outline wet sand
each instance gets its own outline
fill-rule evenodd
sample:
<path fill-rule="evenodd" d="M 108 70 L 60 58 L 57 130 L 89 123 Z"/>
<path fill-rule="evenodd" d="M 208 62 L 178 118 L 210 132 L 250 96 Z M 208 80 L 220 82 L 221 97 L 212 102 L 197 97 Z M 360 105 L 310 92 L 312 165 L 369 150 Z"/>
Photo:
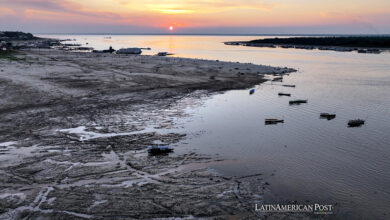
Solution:
<path fill-rule="evenodd" d="M 148 156 L 146 150 L 147 145 L 159 143 L 174 144 L 185 138 L 186 134 L 163 132 L 167 128 L 175 126 L 175 118 L 182 117 L 186 106 L 177 102 L 185 97 L 194 97 L 219 91 L 248 88 L 265 81 L 264 74 L 288 74 L 292 69 L 245 64 L 178 58 L 106 54 L 76 53 L 51 50 L 20 51 L 14 60 L 0 59 L 0 121 L 0 215 L 0 219 L 139 219 L 180 217 L 185 218 L 202 217 L 228 219 L 259 218 L 262 214 L 254 212 L 254 204 L 261 202 L 266 185 L 260 175 L 227 178 L 208 168 L 208 164 L 223 163 L 223 158 L 189 152 L 181 155 L 159 156 Z"/>

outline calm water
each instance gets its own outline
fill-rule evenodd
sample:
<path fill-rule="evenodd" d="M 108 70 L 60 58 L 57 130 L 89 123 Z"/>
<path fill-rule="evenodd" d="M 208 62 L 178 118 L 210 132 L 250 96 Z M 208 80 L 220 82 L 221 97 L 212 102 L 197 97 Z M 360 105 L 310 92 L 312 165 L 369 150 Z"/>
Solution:
<path fill-rule="evenodd" d="M 231 91 L 205 98 L 199 107 L 187 109 L 191 116 L 179 122 L 189 135 L 189 139 L 179 145 L 182 150 L 195 150 L 200 153 L 215 154 L 230 160 L 222 165 L 217 165 L 213 167 L 227 175 L 237 176 L 261 173 L 270 184 L 270 191 L 265 198 L 266 203 L 296 200 L 306 203 L 323 203 L 336 205 L 335 215 L 330 217 L 361 219 L 390 219 L 390 57 L 390 53 L 374 54 L 343 53 L 330 51 L 260 48 L 226 46 L 220 42 L 228 41 L 256 39 L 262 37 L 246 36 L 114 36 L 110 39 L 106 39 L 102 36 L 80 35 L 66 36 L 54 35 L 58 38 L 76 38 L 77 42 L 86 43 L 98 49 L 104 49 L 111 45 L 117 49 L 121 47 L 152 47 L 146 54 L 154 54 L 160 51 L 174 52 L 177 56 L 247 62 L 277 66 L 286 66 L 295 68 L 300 71 L 284 78 L 284 83 L 297 85 L 296 88 L 281 87 L 281 83 L 265 83 L 256 87 L 256 93 L 250 97 L 247 91 Z M 347 120 L 356 118 L 367 119 L 366 124 L 359 128 L 346 128 Z M 264 126 L 264 118 L 283 118 L 286 124 L 271 126 Z M 288 101 L 295 98 L 309 99 L 309 103 L 298 106 L 289 106 Z M 319 119 L 319 112 L 337 113 L 336 119 L 330 121 Z M 292 97 L 278 97 L 277 92 L 290 92 Z"/>

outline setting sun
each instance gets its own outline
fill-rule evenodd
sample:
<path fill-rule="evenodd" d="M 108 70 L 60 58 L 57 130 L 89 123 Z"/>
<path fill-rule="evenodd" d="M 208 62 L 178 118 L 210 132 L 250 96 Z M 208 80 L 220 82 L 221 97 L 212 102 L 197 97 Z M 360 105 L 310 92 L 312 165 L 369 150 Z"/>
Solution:
<path fill-rule="evenodd" d="M 173 29 L 173 26 L 170 26 L 169 29 L 171 31 L 173 31 L 174 27 Z"/>

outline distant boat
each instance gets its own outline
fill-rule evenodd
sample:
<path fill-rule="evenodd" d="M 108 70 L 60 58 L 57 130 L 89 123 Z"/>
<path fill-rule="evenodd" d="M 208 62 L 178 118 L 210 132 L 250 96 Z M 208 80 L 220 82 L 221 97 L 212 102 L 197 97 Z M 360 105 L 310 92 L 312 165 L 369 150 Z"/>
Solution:
<path fill-rule="evenodd" d="M 362 126 L 365 122 L 365 120 L 360 119 L 356 119 L 354 120 L 349 120 L 348 123 L 348 127 L 358 127 Z"/>
<path fill-rule="evenodd" d="M 295 100 L 289 101 L 289 104 L 292 105 L 297 104 L 297 105 L 301 104 L 306 103 L 309 101 L 307 100 L 303 100 L 297 99 L 299 100 Z"/>
<path fill-rule="evenodd" d="M 283 77 L 275 77 L 275 78 L 271 80 L 273 81 L 282 81 L 283 79 Z"/>
<path fill-rule="evenodd" d="M 160 52 L 156 55 L 159 56 L 165 56 L 174 55 L 174 54 L 166 52 Z"/>
<path fill-rule="evenodd" d="M 291 94 L 287 93 L 278 93 L 279 96 L 291 96 Z"/>
<path fill-rule="evenodd" d="M 75 47 L 74 50 L 78 50 L 83 51 L 88 50 L 92 51 L 94 49 L 91 47 Z"/>
<path fill-rule="evenodd" d="M 295 88 L 297 86 L 293 85 L 286 85 L 286 84 L 282 86 L 287 87 L 291 87 Z"/>
<path fill-rule="evenodd" d="M 255 93 L 255 89 L 251 89 L 249 92 L 250 96 L 251 95 Z"/>
<path fill-rule="evenodd" d="M 91 51 L 94 53 L 111 53 L 115 52 L 115 49 L 114 49 L 110 46 L 108 50 L 95 50 Z"/>
<path fill-rule="evenodd" d="M 142 52 L 143 51 L 139 48 L 122 48 L 124 49 L 120 49 L 115 53 L 120 54 L 141 54 Z"/>
<path fill-rule="evenodd" d="M 335 118 L 336 118 L 336 114 L 322 113 L 320 114 L 320 118 L 325 118 L 323 119 L 331 120 Z"/>
<path fill-rule="evenodd" d="M 268 125 L 273 124 L 284 123 L 284 120 L 276 119 L 265 119 L 265 124 Z"/>
<path fill-rule="evenodd" d="M 160 155 L 167 154 L 173 152 L 173 149 L 168 146 L 148 146 L 148 153 L 152 155 Z"/>

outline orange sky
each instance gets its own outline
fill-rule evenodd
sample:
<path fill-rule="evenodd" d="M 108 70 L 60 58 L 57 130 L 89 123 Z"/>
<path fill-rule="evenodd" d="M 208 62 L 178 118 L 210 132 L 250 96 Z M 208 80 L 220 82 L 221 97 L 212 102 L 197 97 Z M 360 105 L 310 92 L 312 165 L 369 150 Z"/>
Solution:
<path fill-rule="evenodd" d="M 169 26 L 175 26 L 174 31 L 187 30 L 213 30 L 213 28 L 228 28 L 251 27 L 274 28 L 313 27 L 349 26 L 356 29 L 360 28 L 389 31 L 390 9 L 390 0 L 257 0 L 119 0 L 0 0 L 0 29 L 12 27 L 27 27 L 31 28 L 38 27 L 40 23 L 42 30 L 60 26 L 69 27 L 73 25 L 95 27 L 97 31 L 103 32 L 111 27 L 131 27 L 142 30 L 168 30 Z"/>

